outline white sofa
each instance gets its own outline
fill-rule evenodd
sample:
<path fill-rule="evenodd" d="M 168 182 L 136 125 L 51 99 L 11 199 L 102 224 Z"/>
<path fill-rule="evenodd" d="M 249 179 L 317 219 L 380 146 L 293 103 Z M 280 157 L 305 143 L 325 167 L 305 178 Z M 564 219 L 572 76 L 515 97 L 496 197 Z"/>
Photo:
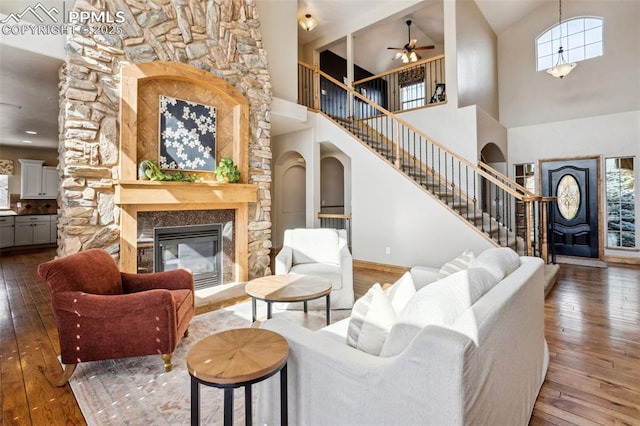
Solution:
<path fill-rule="evenodd" d="M 538 258 L 518 257 L 511 249 L 486 250 L 467 269 L 427 284 L 416 282 L 409 299 L 396 308 L 401 309 L 384 340 L 380 356 L 371 354 L 347 344 L 350 318 L 314 332 L 282 319 L 268 320 L 261 326 L 284 335 L 289 342 L 288 379 L 289 423 L 300 425 L 527 425 L 546 373 L 549 357 L 544 334 L 543 262 Z M 279 425 L 279 402 L 278 380 L 271 378 L 258 385 L 257 419 L 260 425 Z M 385 294 L 388 298 L 402 284 L 405 289 L 407 280 L 414 281 L 408 273 Z M 359 300 L 354 307 L 352 317 L 362 314 Z M 433 276 L 414 274 L 419 279 L 433 280 Z"/>
<path fill-rule="evenodd" d="M 348 247 L 347 235 L 345 230 L 316 228 L 312 229 L 295 229 L 285 230 L 282 250 L 275 257 L 275 275 L 291 273 L 318 276 L 326 279 L 332 283 L 331 302 L 331 309 L 350 309 L 354 301 L 352 257 Z M 316 300 L 308 302 L 309 309 L 325 309 L 324 297 L 322 300 Z M 303 304 L 288 304 L 293 308 L 299 308 Z"/>

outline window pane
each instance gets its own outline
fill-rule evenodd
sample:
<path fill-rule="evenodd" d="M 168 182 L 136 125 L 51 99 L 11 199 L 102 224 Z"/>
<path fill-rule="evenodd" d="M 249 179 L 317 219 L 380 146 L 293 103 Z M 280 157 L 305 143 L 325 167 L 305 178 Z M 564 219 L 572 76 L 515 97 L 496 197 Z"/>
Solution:
<path fill-rule="evenodd" d="M 602 41 L 602 28 L 601 27 L 597 28 L 596 28 L 585 31 L 585 44 L 597 43 Z"/>
<path fill-rule="evenodd" d="M 585 59 L 601 56 L 603 55 L 602 44 L 597 43 L 599 44 L 593 44 L 585 46 Z"/>
<path fill-rule="evenodd" d="M 567 52 L 567 61 L 570 62 L 577 62 L 585 59 L 584 56 L 584 47 L 580 47 L 576 49 L 572 49 Z"/>
<path fill-rule="evenodd" d="M 9 198 L 8 183 L 8 175 L 0 175 L 0 208 L 9 208 L 10 206 Z"/>
<path fill-rule="evenodd" d="M 598 27 L 602 27 L 603 22 L 601 18 L 585 18 L 584 20 L 585 30 L 588 30 L 592 28 Z"/>
<path fill-rule="evenodd" d="M 548 31 L 544 33 L 537 39 L 538 43 L 542 43 L 549 42 L 551 39 L 551 31 Z"/>
<path fill-rule="evenodd" d="M 584 37 L 583 33 L 577 33 L 579 34 L 574 34 L 568 37 L 567 39 L 567 43 L 565 47 L 566 49 L 570 49 L 584 46 Z"/>
<path fill-rule="evenodd" d="M 609 247 L 628 247 L 632 248 L 636 246 L 635 215 L 635 181 L 633 157 L 605 159 L 606 177 L 607 233 L 607 243 Z"/>
<path fill-rule="evenodd" d="M 541 70 L 545 70 L 552 67 L 553 65 L 551 56 L 547 56 L 547 57 L 540 58 L 538 61 L 538 71 Z"/>
<path fill-rule="evenodd" d="M 549 55 L 553 53 L 551 42 L 547 42 L 538 45 L 538 51 L 537 53 L 539 58 L 545 56 Z"/>
<path fill-rule="evenodd" d="M 582 19 L 571 19 L 573 20 L 568 21 L 568 30 L 567 34 L 569 34 L 569 35 L 584 31 L 584 20 Z"/>

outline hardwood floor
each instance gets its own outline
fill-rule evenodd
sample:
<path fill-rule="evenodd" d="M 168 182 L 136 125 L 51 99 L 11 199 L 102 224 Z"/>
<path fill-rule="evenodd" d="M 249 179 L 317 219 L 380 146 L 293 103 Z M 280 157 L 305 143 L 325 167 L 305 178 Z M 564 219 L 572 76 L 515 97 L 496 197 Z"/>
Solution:
<path fill-rule="evenodd" d="M 562 264 L 557 284 L 546 300 L 546 334 L 551 357 L 548 373 L 534 409 L 530 425 L 640 425 L 640 268 L 615 266 L 603 269 Z M 47 285 L 36 274 L 36 265 L 53 257 L 53 249 L 9 255 L 3 253 L 0 259 L 0 376 L 3 425 L 84 425 L 84 420 L 69 386 L 58 388 L 51 386 L 46 377 L 60 374 L 60 369 L 56 357 L 59 352 L 55 322 L 50 307 Z M 381 271 L 377 274 L 370 269 L 360 270 L 355 268 L 354 280 L 360 290 L 374 282 L 393 282 L 399 276 L 397 271 Z"/>

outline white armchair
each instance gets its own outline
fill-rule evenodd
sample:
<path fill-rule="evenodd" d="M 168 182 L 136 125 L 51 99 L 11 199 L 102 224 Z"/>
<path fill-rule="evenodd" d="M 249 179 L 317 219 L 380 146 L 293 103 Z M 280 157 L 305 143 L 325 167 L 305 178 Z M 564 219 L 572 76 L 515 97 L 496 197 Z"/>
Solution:
<path fill-rule="evenodd" d="M 297 229 L 285 230 L 284 235 L 283 247 L 276 257 L 275 262 L 275 274 L 279 275 L 290 273 L 295 273 L 321 277 L 328 280 L 332 283 L 331 302 L 331 309 L 348 309 L 352 307 L 354 302 L 352 257 L 348 247 L 347 235 L 345 230 L 317 228 L 315 229 Z M 324 303 L 312 303 L 318 301 L 311 301 L 308 306 L 312 308 L 320 307 L 324 308 Z"/>

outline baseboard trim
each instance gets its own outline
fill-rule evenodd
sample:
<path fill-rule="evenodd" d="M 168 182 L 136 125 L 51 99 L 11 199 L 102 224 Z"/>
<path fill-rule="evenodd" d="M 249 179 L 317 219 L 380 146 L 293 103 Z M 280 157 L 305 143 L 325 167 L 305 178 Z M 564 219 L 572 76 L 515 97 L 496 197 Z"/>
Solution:
<path fill-rule="evenodd" d="M 602 259 L 610 263 L 626 265 L 636 265 L 636 266 L 640 265 L 640 258 L 636 258 L 622 257 L 618 256 L 605 255 Z"/>

